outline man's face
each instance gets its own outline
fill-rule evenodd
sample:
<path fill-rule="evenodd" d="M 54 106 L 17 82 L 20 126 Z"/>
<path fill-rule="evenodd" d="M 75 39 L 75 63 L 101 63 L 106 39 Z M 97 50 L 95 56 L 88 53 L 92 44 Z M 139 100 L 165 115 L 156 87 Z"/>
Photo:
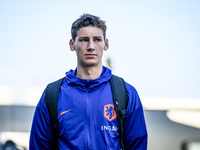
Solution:
<path fill-rule="evenodd" d="M 70 48 L 73 52 L 75 50 L 77 55 L 78 65 L 78 66 L 87 67 L 91 67 L 101 65 L 102 67 L 102 62 L 103 50 L 107 50 L 108 48 L 108 39 L 104 40 L 103 33 L 101 29 L 96 27 L 90 26 L 86 26 L 88 27 L 83 27 L 81 28 L 77 31 L 77 35 L 75 39 L 75 41 L 71 39 L 69 45 L 70 43 Z"/>

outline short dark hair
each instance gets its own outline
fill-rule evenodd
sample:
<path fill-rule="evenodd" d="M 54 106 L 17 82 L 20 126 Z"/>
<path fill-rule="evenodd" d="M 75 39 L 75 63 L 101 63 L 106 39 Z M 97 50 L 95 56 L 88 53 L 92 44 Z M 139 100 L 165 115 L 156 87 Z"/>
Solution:
<path fill-rule="evenodd" d="M 77 36 L 77 32 L 80 28 L 84 27 L 91 26 L 97 27 L 101 29 L 103 33 L 104 39 L 106 38 L 106 31 L 107 27 L 106 26 L 105 21 L 101 20 L 100 17 L 95 16 L 90 14 L 83 14 L 82 16 L 73 22 L 71 29 L 71 35 L 73 40 L 75 40 L 76 36 Z"/>

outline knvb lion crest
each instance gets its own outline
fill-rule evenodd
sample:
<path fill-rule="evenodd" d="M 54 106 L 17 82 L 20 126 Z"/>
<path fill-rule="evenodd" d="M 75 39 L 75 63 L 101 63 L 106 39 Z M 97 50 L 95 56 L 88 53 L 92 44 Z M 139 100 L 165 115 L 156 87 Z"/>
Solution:
<path fill-rule="evenodd" d="M 105 118 L 106 118 L 110 121 L 114 120 L 117 116 L 114 105 L 112 104 L 108 104 L 104 106 L 104 114 Z"/>

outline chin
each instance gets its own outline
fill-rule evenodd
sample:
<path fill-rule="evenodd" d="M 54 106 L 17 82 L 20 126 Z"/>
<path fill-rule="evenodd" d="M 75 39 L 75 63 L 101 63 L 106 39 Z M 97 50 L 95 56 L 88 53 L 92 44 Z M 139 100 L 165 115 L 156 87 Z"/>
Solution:
<path fill-rule="evenodd" d="M 95 67 L 99 65 L 98 63 L 86 63 L 82 66 L 87 67 Z"/>
<path fill-rule="evenodd" d="M 98 66 L 100 64 L 98 62 L 94 61 L 88 61 L 84 63 L 84 66 L 91 67 Z"/>

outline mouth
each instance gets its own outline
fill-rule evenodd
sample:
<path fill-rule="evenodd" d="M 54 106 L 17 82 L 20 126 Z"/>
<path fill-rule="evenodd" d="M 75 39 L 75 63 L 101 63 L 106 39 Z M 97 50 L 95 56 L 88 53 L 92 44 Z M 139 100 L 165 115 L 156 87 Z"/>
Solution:
<path fill-rule="evenodd" d="M 86 57 L 92 58 L 98 56 L 95 54 L 85 54 Z"/>

